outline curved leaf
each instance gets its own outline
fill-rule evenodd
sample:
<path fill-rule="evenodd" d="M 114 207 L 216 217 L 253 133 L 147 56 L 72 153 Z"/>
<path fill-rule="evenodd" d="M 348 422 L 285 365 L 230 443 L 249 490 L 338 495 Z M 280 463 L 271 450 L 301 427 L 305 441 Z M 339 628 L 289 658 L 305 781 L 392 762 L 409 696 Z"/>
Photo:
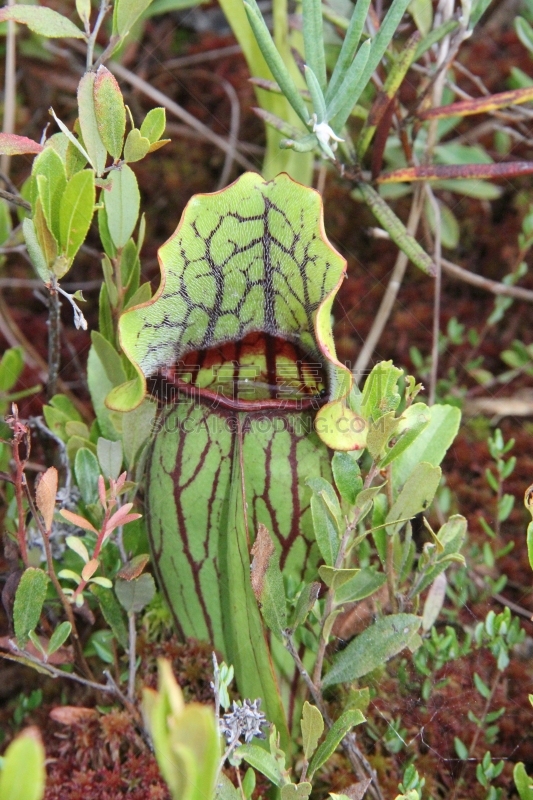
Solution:
<path fill-rule="evenodd" d="M 0 22 L 11 20 L 26 25 L 34 32 L 49 38 L 85 38 L 85 33 L 81 30 L 65 16 L 45 6 L 29 5 L 14 5 L 0 8 Z"/>

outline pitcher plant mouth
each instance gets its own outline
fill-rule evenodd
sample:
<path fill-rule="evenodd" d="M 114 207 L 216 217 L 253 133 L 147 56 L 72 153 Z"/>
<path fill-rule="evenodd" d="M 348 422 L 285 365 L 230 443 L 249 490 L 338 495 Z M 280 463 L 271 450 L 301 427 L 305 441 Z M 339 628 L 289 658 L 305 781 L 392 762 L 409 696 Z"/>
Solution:
<path fill-rule="evenodd" d="M 327 376 L 323 362 L 316 357 L 304 355 L 295 343 L 266 334 L 256 332 L 246 335 L 240 342 L 230 342 L 205 350 L 191 351 L 178 362 L 162 369 L 155 381 L 149 381 L 152 396 L 156 395 L 163 407 L 174 401 L 176 391 L 193 401 L 203 403 L 214 410 L 219 408 L 249 412 L 270 410 L 274 412 L 287 413 L 311 410 L 317 411 L 328 401 Z"/>
<path fill-rule="evenodd" d="M 238 411 L 276 409 L 316 411 L 317 433 L 328 446 L 347 451 L 364 447 L 365 427 L 347 404 L 353 382 L 351 373 L 336 357 L 331 324 L 331 306 L 346 273 L 346 260 L 331 246 L 324 232 L 321 195 L 297 183 L 284 174 L 267 183 L 256 173 L 246 173 L 225 189 L 215 193 L 194 196 L 186 206 L 177 230 L 158 251 L 162 283 L 152 299 L 125 312 L 119 323 L 120 345 L 136 371 L 135 379 L 112 390 L 106 401 L 109 408 L 125 412 L 141 404 L 146 392 L 146 379 L 158 375 L 180 392 Z M 280 390 L 280 376 L 266 363 L 274 347 L 277 359 L 293 369 L 285 391 Z M 194 379 L 185 377 L 186 369 L 207 358 L 219 366 L 209 377 L 205 368 L 192 371 Z M 237 365 L 236 372 L 214 388 L 213 377 Z M 246 370 L 255 372 L 253 382 Z M 316 363 L 319 375 L 311 374 Z"/>

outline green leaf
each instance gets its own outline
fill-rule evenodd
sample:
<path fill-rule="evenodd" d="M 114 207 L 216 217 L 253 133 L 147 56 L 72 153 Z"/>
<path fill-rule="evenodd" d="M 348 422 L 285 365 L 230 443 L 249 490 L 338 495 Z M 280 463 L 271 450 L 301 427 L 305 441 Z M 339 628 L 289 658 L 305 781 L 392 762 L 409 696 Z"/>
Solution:
<path fill-rule="evenodd" d="M 130 167 L 125 164 L 120 169 L 112 170 L 109 175 L 111 189 L 103 193 L 109 231 L 114 244 L 118 248 L 124 247 L 132 234 L 138 218 L 140 203 L 140 196 L 136 177 Z"/>
<path fill-rule="evenodd" d="M 358 602 L 370 596 L 380 589 L 386 582 L 386 576 L 383 572 L 378 572 L 373 568 L 368 567 L 360 570 L 356 575 L 336 589 L 335 594 L 335 599 L 337 603 Z"/>
<path fill-rule="evenodd" d="M 430 33 L 433 22 L 433 10 L 431 0 L 410 0 L 408 11 L 412 16 L 418 29 L 424 38 Z"/>
<path fill-rule="evenodd" d="M 325 93 L 327 84 L 326 67 L 324 44 L 324 29 L 322 15 L 322 5 L 321 0 L 302 0 L 303 30 L 304 51 L 306 64 L 312 71 L 317 80 L 318 86 L 321 91 Z"/>
<path fill-rule="evenodd" d="M 40 800 L 44 797 L 46 777 L 45 764 L 45 753 L 37 727 L 32 727 L 25 730 L 9 745 L 3 759 L 3 766 L 0 772 L 0 797 L 4 800 Z"/>
<path fill-rule="evenodd" d="M 318 122 L 326 121 L 326 106 L 324 97 L 318 80 L 312 69 L 307 64 L 304 68 L 304 75 L 311 98 L 314 112 L 315 112 Z"/>
<path fill-rule="evenodd" d="M 78 87 L 79 124 L 85 148 L 89 156 L 89 160 L 99 178 L 103 173 L 107 158 L 107 151 L 100 135 L 96 114 L 95 101 L 95 88 L 96 74 L 88 71 L 82 78 Z"/>
<path fill-rule="evenodd" d="M 24 367 L 23 347 L 12 347 L 5 351 L 0 361 L 0 392 L 7 392 L 15 386 L 21 374 Z"/>
<path fill-rule="evenodd" d="M 73 175 L 67 184 L 60 204 L 60 246 L 64 254 L 70 259 L 74 257 L 85 240 L 90 227 L 94 211 L 95 197 L 95 185 L 94 172 L 90 170 L 83 170 Z"/>
<path fill-rule="evenodd" d="M 67 621 L 63 621 L 54 631 L 49 642 L 47 654 L 48 657 L 58 650 L 63 645 L 70 635 L 72 628 L 71 623 Z"/>
<path fill-rule="evenodd" d="M 108 589 L 91 583 L 90 591 L 97 599 L 103 614 L 105 620 L 110 627 L 114 635 L 123 648 L 127 648 L 128 644 L 128 634 L 126 626 L 124 622 L 123 612 L 113 592 Z"/>
<path fill-rule="evenodd" d="M 376 422 L 370 422 L 367 437 L 367 449 L 374 460 L 378 461 L 385 450 L 386 446 L 398 427 L 399 419 L 395 415 L 395 411 L 391 411 L 381 416 Z"/>
<path fill-rule="evenodd" d="M 336 93 L 332 94 L 327 106 L 327 117 L 335 131 L 340 132 L 346 123 L 364 88 L 362 76 L 370 54 L 371 48 L 370 40 L 366 40 L 361 46 L 353 61 L 347 70 L 343 81 Z"/>
<path fill-rule="evenodd" d="M 107 377 L 113 386 L 117 386 L 128 380 L 122 364 L 121 358 L 113 346 L 97 331 L 91 331 L 91 338 L 93 346 L 105 370 Z"/>
<path fill-rule="evenodd" d="M 37 180 L 38 192 L 46 222 L 57 243 L 60 239 L 60 203 L 67 183 L 64 163 L 61 158 L 53 148 L 49 146 L 35 159 L 32 170 L 32 174 Z"/>
<path fill-rule="evenodd" d="M 384 665 L 387 661 L 408 646 L 410 641 L 421 625 L 421 618 L 411 614 L 397 614 L 383 617 L 350 642 L 346 648 L 334 657 L 332 666 L 322 682 L 324 688 L 335 684 L 353 681 Z"/>
<path fill-rule="evenodd" d="M 397 520 L 409 519 L 428 508 L 433 499 L 439 484 L 442 472 L 439 466 L 435 467 L 426 462 L 420 462 L 415 468 L 405 483 L 403 488 L 393 504 L 387 515 L 386 522 L 391 524 L 387 526 L 387 534 L 393 535 L 399 532 L 405 523 Z"/>
<path fill-rule="evenodd" d="M 253 744 L 244 744 L 238 748 L 238 755 L 255 769 L 262 773 L 276 786 L 281 787 L 285 781 L 283 776 L 280 771 L 278 763 L 274 756 L 261 747 Z"/>
<path fill-rule="evenodd" d="M 513 777 L 517 791 L 521 800 L 533 800 L 533 780 L 527 775 L 524 764 L 521 761 L 514 765 L 513 773 Z"/>
<path fill-rule="evenodd" d="M 317 600 L 321 586 L 319 582 L 312 582 L 303 588 L 298 597 L 294 611 L 293 619 L 291 623 L 291 630 L 295 630 L 304 623 L 309 613 Z"/>
<path fill-rule="evenodd" d="M 125 610 L 129 613 L 137 613 L 141 611 L 150 603 L 154 596 L 156 591 L 155 583 L 153 578 L 148 572 L 140 575 L 137 579 L 129 581 L 117 579 L 115 583 L 115 592 L 119 601 Z"/>
<path fill-rule="evenodd" d="M 164 132 L 166 124 L 166 113 L 164 108 L 159 107 L 150 110 L 144 119 L 141 125 L 140 132 L 141 137 L 147 138 L 151 145 L 160 139 Z"/>
<path fill-rule="evenodd" d="M 402 375 L 402 371 L 393 365 L 392 361 L 382 361 L 375 365 L 365 382 L 362 397 L 361 413 L 364 418 L 370 420 L 378 420 L 383 416 L 397 409 L 401 398 L 397 387 L 398 381 Z"/>
<path fill-rule="evenodd" d="M 306 760 L 310 759 L 316 749 L 319 740 L 324 730 L 324 721 L 321 712 L 317 707 L 312 705 L 306 700 L 303 706 L 301 724 L 303 744 L 303 753 Z"/>
<path fill-rule="evenodd" d="M 426 427 L 429 423 L 430 419 L 430 409 L 424 403 L 415 403 L 407 408 L 403 413 L 396 430 L 395 442 L 386 455 L 380 463 L 380 467 L 383 468 L 394 461 L 409 447 Z"/>
<path fill-rule="evenodd" d="M 295 784 L 289 783 L 281 787 L 281 800 L 307 800 L 311 793 L 312 789 L 312 784 L 306 781 Z"/>
<path fill-rule="evenodd" d="M 279 557 L 266 526 L 260 524 L 254 545 L 251 552 L 254 557 L 251 568 L 252 582 L 256 581 L 259 585 L 254 585 L 254 592 L 260 606 L 263 618 L 267 626 L 279 640 L 283 642 L 283 633 L 287 626 L 286 602 L 283 578 L 279 565 Z M 262 564 L 258 563 L 261 558 L 261 550 L 264 554 Z"/>
<path fill-rule="evenodd" d="M 47 285 L 50 281 L 52 276 L 37 238 L 35 226 L 32 220 L 28 217 L 23 220 L 22 227 L 24 238 L 30 259 L 38 277 Z"/>
<path fill-rule="evenodd" d="M 432 260 L 415 239 L 407 230 L 401 221 L 383 199 L 369 184 L 360 183 L 356 185 L 361 192 L 366 203 L 376 218 L 389 234 L 391 238 L 395 243 L 415 265 L 427 274 L 434 276 L 435 268 Z"/>
<path fill-rule="evenodd" d="M 77 485 L 80 490 L 84 502 L 87 506 L 98 501 L 98 479 L 100 472 L 98 461 L 94 454 L 86 447 L 82 447 L 77 451 L 74 464 Z"/>
<path fill-rule="evenodd" d="M 65 16 L 44 6 L 28 5 L 12 5 L 0 9 L 0 22 L 11 20 L 25 25 L 35 33 L 50 38 L 85 38 L 85 34 Z"/>
<path fill-rule="evenodd" d="M 283 93 L 304 124 L 307 125 L 310 119 L 307 107 L 298 90 L 273 41 L 268 29 L 255 0 L 244 1 L 247 16 L 264 58 Z"/>
<path fill-rule="evenodd" d="M 122 442 L 124 450 L 124 456 L 128 469 L 132 470 L 140 456 L 141 450 L 147 442 L 153 430 L 153 425 L 157 411 L 157 403 L 147 398 L 143 402 L 138 408 L 130 412 L 125 413 L 123 418 L 122 435 Z"/>
<path fill-rule="evenodd" d="M 101 471 L 105 478 L 112 478 L 116 480 L 120 476 L 123 460 L 123 455 L 122 444 L 120 440 L 110 440 L 99 436 L 97 443 L 97 454 L 101 469 Z"/>
<path fill-rule="evenodd" d="M 442 246 L 448 249 L 456 249 L 459 242 L 460 231 L 459 222 L 449 207 L 439 199 L 437 202 L 439 209 L 439 220 L 437 221 L 434 206 L 428 199 L 425 203 L 425 213 L 431 229 L 433 233 L 436 233 L 437 225 L 440 233 L 440 237 Z"/>
<path fill-rule="evenodd" d="M 319 768 L 328 761 L 346 734 L 350 732 L 353 727 L 365 722 L 365 717 L 359 709 L 349 709 L 342 714 L 331 727 L 324 741 L 315 753 L 309 766 L 309 777 L 312 777 Z"/>
<path fill-rule="evenodd" d="M 14 629 L 19 647 L 24 648 L 28 640 L 30 632 L 34 630 L 39 622 L 43 605 L 46 595 L 48 580 L 46 573 L 40 569 L 31 567 L 24 570 L 16 591 L 13 612 Z"/>
<path fill-rule="evenodd" d="M 127 35 L 135 23 L 151 4 L 152 0 L 118 0 L 114 20 L 116 20 L 116 32 L 121 38 Z"/>
<path fill-rule="evenodd" d="M 94 106 L 96 122 L 100 138 L 107 151 L 115 160 L 120 158 L 122 150 L 126 126 L 126 112 L 122 95 L 119 85 L 113 74 L 102 65 L 98 69 L 94 82 Z"/>
<path fill-rule="evenodd" d="M 148 138 L 142 136 L 138 129 L 132 129 L 128 134 L 124 149 L 124 160 L 127 162 L 135 162 L 144 158 L 150 149 L 150 142 Z"/>
<path fill-rule="evenodd" d="M 358 452 L 348 452 L 336 451 L 333 456 L 332 461 L 332 469 L 336 487 L 343 499 L 351 506 L 355 505 L 357 495 L 361 490 L 363 486 L 363 482 L 361 476 L 361 471 L 358 462 Z"/>
<path fill-rule="evenodd" d="M 348 28 L 336 63 L 327 89 L 325 98 L 327 103 L 336 95 L 354 58 L 358 47 L 370 4 L 370 0 L 358 0 L 355 4 Z"/>
<path fill-rule="evenodd" d="M 378 32 L 372 41 L 370 53 L 362 78 L 362 85 L 366 86 L 380 62 L 387 48 L 398 28 L 400 22 L 411 0 L 393 0 L 393 1 L 386 15 L 381 24 Z"/>
<path fill-rule="evenodd" d="M 517 36 L 525 47 L 533 54 L 533 29 L 529 23 L 524 17 L 519 16 L 514 19 L 514 25 Z"/>
<path fill-rule="evenodd" d="M 309 479 L 308 484 L 314 492 L 311 498 L 311 509 L 316 540 L 322 556 L 327 565 L 334 566 L 338 554 L 340 543 L 340 535 L 339 522 L 341 515 L 338 500 L 331 485 L 324 478 Z"/>
<path fill-rule="evenodd" d="M 460 424 L 461 412 L 457 407 L 446 405 L 433 405 L 428 410 L 424 410 L 424 414 L 429 413 L 430 421 L 417 437 L 415 442 L 400 455 L 394 462 L 393 475 L 393 483 L 396 491 L 404 484 L 418 463 L 426 462 L 435 466 L 439 465 L 456 435 Z"/>

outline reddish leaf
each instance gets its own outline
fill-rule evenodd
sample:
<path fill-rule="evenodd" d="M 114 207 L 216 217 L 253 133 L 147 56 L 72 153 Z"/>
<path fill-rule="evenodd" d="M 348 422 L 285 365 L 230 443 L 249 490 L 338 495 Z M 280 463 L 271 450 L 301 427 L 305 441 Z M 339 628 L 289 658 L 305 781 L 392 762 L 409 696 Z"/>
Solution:
<path fill-rule="evenodd" d="M 469 115 L 489 112 L 500 108 L 519 104 L 533 100 L 533 86 L 520 89 L 512 90 L 499 93 L 480 98 L 458 102 L 445 106 L 429 109 L 420 113 L 417 117 L 422 120 L 435 119 L 457 116 L 463 117 Z"/>
<path fill-rule="evenodd" d="M 88 581 L 94 574 L 97 570 L 99 565 L 99 559 L 93 558 L 86 563 L 83 568 L 81 575 L 84 581 Z"/>
<path fill-rule="evenodd" d="M 55 507 L 56 497 L 58 485 L 58 474 L 55 467 L 49 467 L 42 475 L 36 488 L 36 503 L 38 508 L 42 515 L 46 531 L 51 529 Z"/>
<path fill-rule="evenodd" d="M 60 706 L 52 709 L 49 713 L 50 718 L 61 724 L 69 726 L 81 724 L 98 718 L 98 713 L 96 709 L 92 708 L 69 706 Z"/>
<path fill-rule="evenodd" d="M 377 184 L 428 180 L 459 179 L 487 179 L 510 178 L 533 173 L 533 162 L 515 161 L 517 162 L 503 162 L 495 164 L 438 165 L 411 167 L 400 169 L 385 173 L 377 178 Z"/>
<path fill-rule="evenodd" d="M 150 560 L 150 556 L 147 554 L 141 554 L 136 556 L 117 573 L 117 577 L 128 581 L 136 579 L 142 572 Z"/>
<path fill-rule="evenodd" d="M 79 515 L 75 513 L 69 511 L 65 509 L 61 509 L 60 513 L 67 521 L 83 529 L 98 533 L 94 526 L 90 522 Z"/>
<path fill-rule="evenodd" d="M 42 145 L 24 136 L 19 136 L 14 134 L 0 133 L 0 154 L 9 156 L 21 154 L 39 154 L 43 149 Z"/>

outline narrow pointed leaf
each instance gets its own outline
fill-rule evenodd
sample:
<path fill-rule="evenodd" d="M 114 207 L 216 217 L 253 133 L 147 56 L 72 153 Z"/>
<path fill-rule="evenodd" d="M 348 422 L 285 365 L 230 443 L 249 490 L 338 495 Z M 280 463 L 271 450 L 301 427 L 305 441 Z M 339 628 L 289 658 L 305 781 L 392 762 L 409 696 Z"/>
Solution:
<path fill-rule="evenodd" d="M 71 623 L 67 621 L 63 621 L 54 631 L 50 639 L 47 652 L 48 657 L 58 650 L 67 640 L 71 632 L 72 628 Z"/>
<path fill-rule="evenodd" d="M 97 584 L 92 583 L 90 587 L 90 591 L 97 599 L 105 620 L 110 627 L 117 640 L 124 649 L 128 646 L 128 634 L 124 619 L 124 612 L 112 591 Z"/>
<path fill-rule="evenodd" d="M 326 92 L 326 101 L 328 104 L 337 93 L 354 58 L 358 48 L 365 21 L 367 16 L 371 0 L 357 0 L 350 21 L 343 43 Z"/>
<path fill-rule="evenodd" d="M 393 0 L 393 1 L 380 27 L 378 32 L 372 41 L 371 49 L 366 66 L 363 73 L 362 80 L 363 86 L 366 86 L 375 70 L 379 64 L 398 27 L 401 20 L 411 0 Z"/>
<path fill-rule="evenodd" d="M 97 532 L 93 525 L 89 521 L 77 514 L 66 509 L 62 509 L 60 513 L 66 520 L 74 525 L 83 529 L 91 531 L 97 534 Z"/>
<path fill-rule="evenodd" d="M 303 0 L 302 4 L 303 24 L 303 35 L 305 59 L 306 63 L 312 70 L 316 78 L 321 92 L 326 92 L 326 68 L 324 44 L 324 32 L 322 14 L 322 0 Z"/>
<path fill-rule="evenodd" d="M 312 102 L 313 108 L 319 122 L 326 121 L 326 106 L 321 87 L 315 74 L 311 67 L 307 65 L 304 68 L 305 79 L 308 87 Z"/>
<path fill-rule="evenodd" d="M 533 161 L 516 161 L 512 162 L 502 162 L 490 164 L 481 164 L 477 163 L 458 165 L 435 165 L 403 168 L 389 172 L 384 173 L 378 177 L 377 182 L 382 184 L 412 181 L 463 179 L 475 179 L 480 180 L 517 177 L 533 173 Z"/>
<path fill-rule="evenodd" d="M 389 234 L 391 238 L 397 245 L 410 259 L 415 265 L 431 276 L 435 276 L 435 267 L 431 258 L 418 243 L 414 237 L 410 235 L 401 221 L 380 196 L 369 184 L 361 183 L 358 186 L 367 204 L 374 214 L 376 218 Z"/>
<path fill-rule="evenodd" d="M 357 154 L 360 161 L 362 159 L 378 126 L 388 111 L 390 104 L 396 96 L 405 77 L 414 59 L 417 47 L 420 40 L 420 34 L 416 31 L 406 43 L 404 48 L 391 68 L 383 87 L 378 93 L 373 103 L 364 126 L 359 136 L 357 144 Z"/>
<path fill-rule="evenodd" d="M 308 110 L 273 41 L 267 26 L 256 4 L 245 0 L 244 5 L 251 26 L 263 55 L 274 77 L 287 99 L 302 121 L 307 125 L 310 118 Z"/>
<path fill-rule="evenodd" d="M 445 118 L 457 116 L 462 117 L 482 113 L 488 113 L 498 109 L 520 104 L 533 100 L 533 86 L 524 88 L 506 91 L 470 100 L 462 101 L 445 106 L 429 109 L 420 113 L 417 118 L 424 120 Z"/>
<path fill-rule="evenodd" d="M 361 46 L 351 65 L 346 72 L 345 78 L 336 93 L 332 95 L 327 105 L 327 119 L 331 121 L 332 126 L 338 133 L 342 130 L 353 108 L 356 104 L 365 86 L 363 79 L 363 73 L 369 57 L 371 45 L 368 39 Z"/>
<path fill-rule="evenodd" d="M 47 7 L 32 5 L 12 5 L 0 9 L 0 22 L 11 20 L 25 25 L 35 33 L 50 38 L 85 38 L 85 33 L 81 30 L 65 16 Z"/>

